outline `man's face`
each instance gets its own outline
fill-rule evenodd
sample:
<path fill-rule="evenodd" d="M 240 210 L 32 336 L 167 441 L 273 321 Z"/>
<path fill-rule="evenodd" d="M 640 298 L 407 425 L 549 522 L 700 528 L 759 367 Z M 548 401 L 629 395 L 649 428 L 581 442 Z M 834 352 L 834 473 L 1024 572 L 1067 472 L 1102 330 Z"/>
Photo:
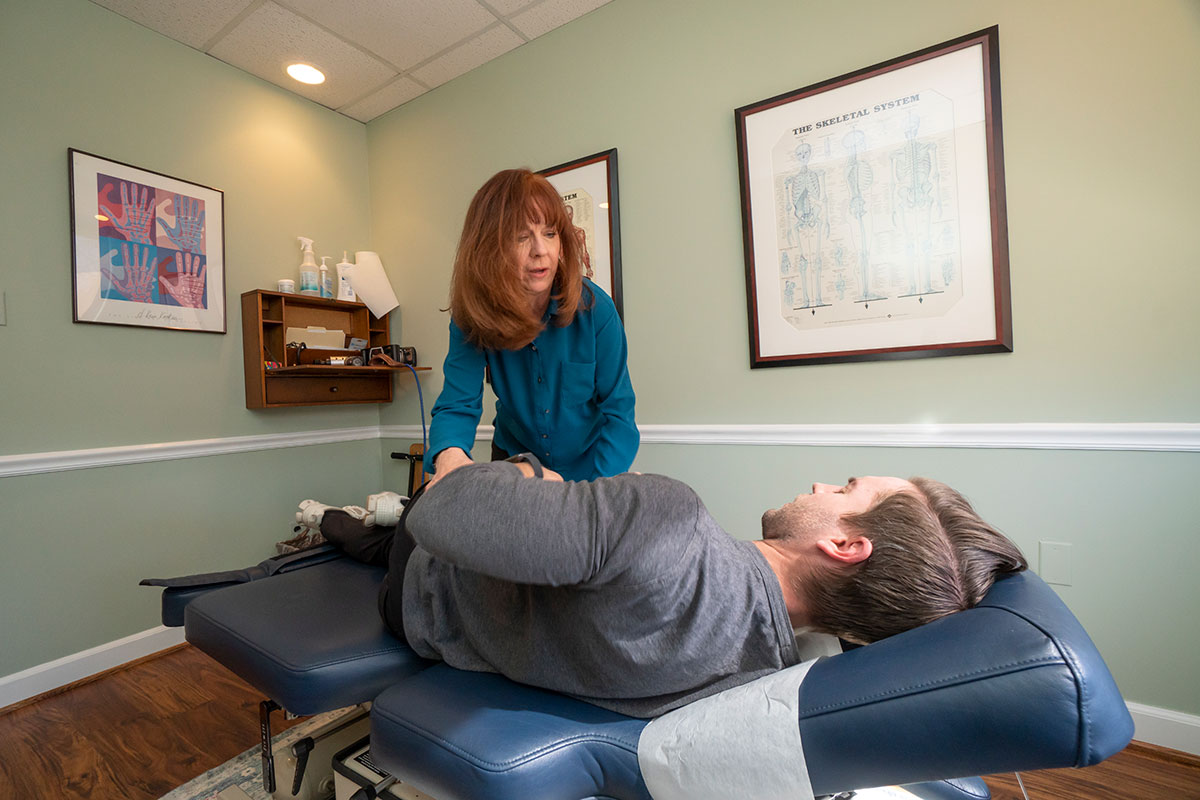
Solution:
<path fill-rule="evenodd" d="M 812 493 L 799 495 L 792 501 L 779 508 L 766 511 L 762 518 L 763 539 L 785 539 L 791 537 L 805 537 L 837 527 L 842 516 L 866 511 L 883 495 L 898 491 L 917 491 L 912 483 L 904 478 L 869 476 L 849 479 L 843 486 L 818 483 L 812 484 Z"/>

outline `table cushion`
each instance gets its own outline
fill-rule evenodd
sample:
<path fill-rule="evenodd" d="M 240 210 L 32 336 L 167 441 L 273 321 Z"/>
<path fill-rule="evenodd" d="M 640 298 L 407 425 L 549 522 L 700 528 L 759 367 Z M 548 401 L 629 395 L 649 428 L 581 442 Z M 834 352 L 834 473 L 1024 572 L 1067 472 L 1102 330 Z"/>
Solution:
<path fill-rule="evenodd" d="M 573 800 L 595 797 L 650 800 L 638 767 L 636 744 L 646 720 L 631 718 L 565 696 L 514 683 L 496 674 L 467 672 L 439 664 L 383 692 L 372 708 L 372 756 L 376 763 L 405 782 L 441 800 L 529 800 L 534 797 Z"/>
<path fill-rule="evenodd" d="M 288 711 L 302 716 L 371 701 L 387 687 L 431 665 L 385 628 L 377 609 L 377 592 L 386 570 L 344 558 L 212 591 L 191 601 L 184 610 L 186 639 L 237 674 Z"/>

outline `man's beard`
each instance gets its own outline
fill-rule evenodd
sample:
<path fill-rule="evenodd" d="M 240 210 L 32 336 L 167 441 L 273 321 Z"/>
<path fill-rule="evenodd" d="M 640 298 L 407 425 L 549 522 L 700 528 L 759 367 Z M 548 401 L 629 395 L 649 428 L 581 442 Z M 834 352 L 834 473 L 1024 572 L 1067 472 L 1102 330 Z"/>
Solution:
<path fill-rule="evenodd" d="M 838 527 L 838 516 L 828 509 L 814 506 L 808 503 L 797 503 L 793 502 L 781 508 L 768 510 L 763 514 L 761 523 L 763 539 L 780 539 L 785 540 L 803 537 L 812 532 Z"/>

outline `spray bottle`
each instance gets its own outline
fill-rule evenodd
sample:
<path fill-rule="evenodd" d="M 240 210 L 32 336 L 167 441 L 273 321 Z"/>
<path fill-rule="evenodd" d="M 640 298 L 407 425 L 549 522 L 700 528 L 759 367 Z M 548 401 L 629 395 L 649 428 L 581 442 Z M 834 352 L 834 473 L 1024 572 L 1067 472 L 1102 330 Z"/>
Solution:
<path fill-rule="evenodd" d="M 327 263 L 329 256 L 322 256 L 319 271 L 319 280 L 320 296 L 323 298 L 331 298 L 335 297 L 333 289 L 334 285 L 333 281 L 333 277 Z"/>
<path fill-rule="evenodd" d="M 336 264 L 338 290 L 337 299 L 341 300 L 354 301 L 357 299 L 350 281 L 350 275 L 354 265 L 348 262 L 348 252 L 344 250 L 343 257 L 343 261 Z"/>
<path fill-rule="evenodd" d="M 300 268 L 300 294 L 311 296 L 320 296 L 318 268 L 312 246 L 314 240 L 304 237 L 297 237 L 300 243 L 303 256 Z"/>

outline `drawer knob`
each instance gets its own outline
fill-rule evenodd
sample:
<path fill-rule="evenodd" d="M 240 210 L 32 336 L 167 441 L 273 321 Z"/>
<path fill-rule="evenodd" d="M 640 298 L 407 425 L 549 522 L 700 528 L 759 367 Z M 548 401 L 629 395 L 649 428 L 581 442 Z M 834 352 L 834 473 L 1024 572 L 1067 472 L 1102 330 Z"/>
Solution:
<path fill-rule="evenodd" d="M 339 388 L 339 387 L 335 385 L 330 387 L 330 393 L 334 393 L 338 392 Z"/>

